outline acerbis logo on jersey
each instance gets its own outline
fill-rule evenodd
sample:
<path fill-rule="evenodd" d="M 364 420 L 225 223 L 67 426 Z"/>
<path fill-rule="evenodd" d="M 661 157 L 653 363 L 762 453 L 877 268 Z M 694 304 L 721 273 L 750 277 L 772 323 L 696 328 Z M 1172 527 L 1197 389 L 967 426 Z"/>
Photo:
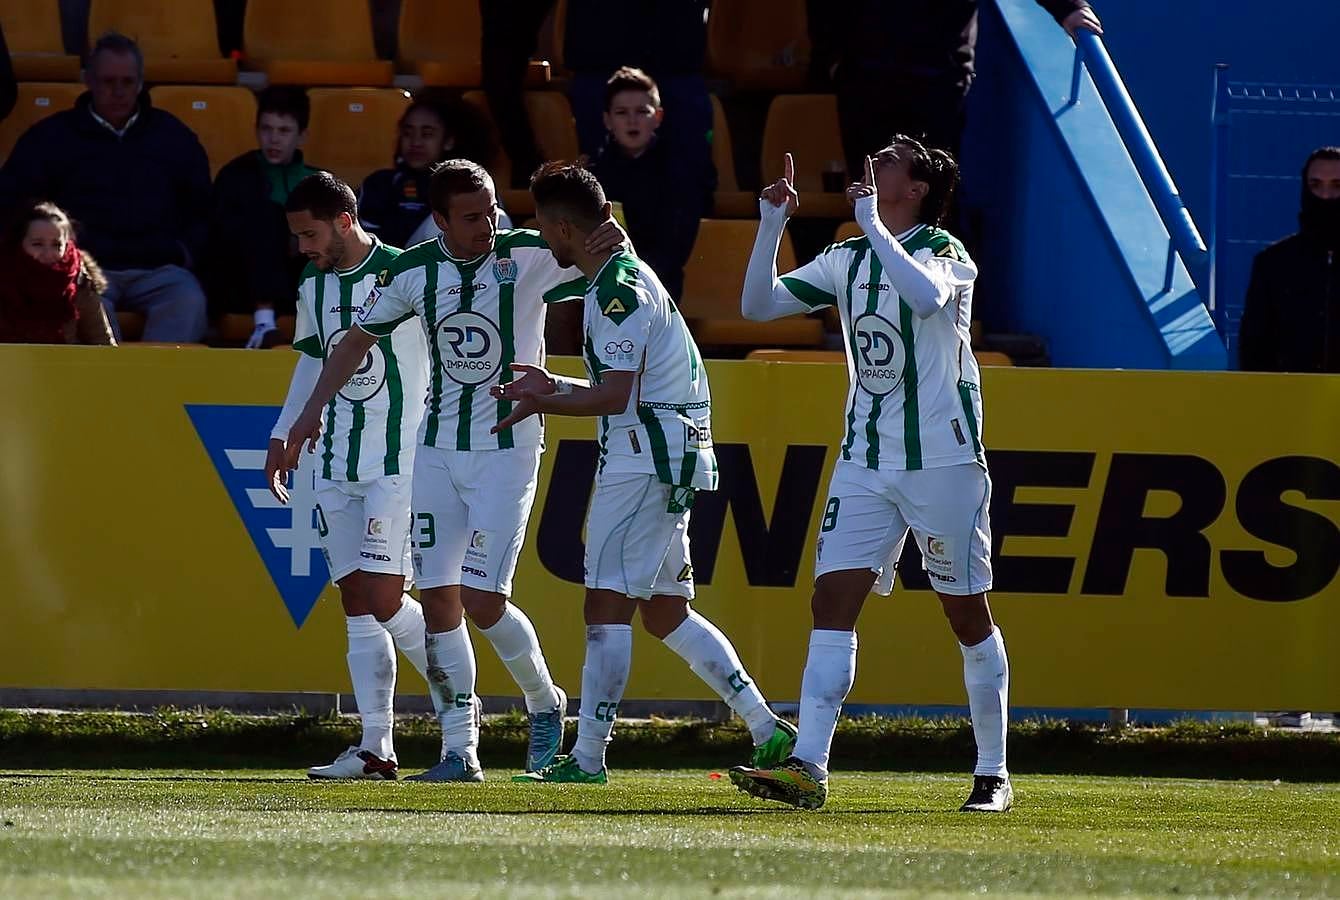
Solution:
<path fill-rule="evenodd" d="M 289 506 L 280 505 L 264 484 L 264 469 L 269 436 L 280 408 L 276 406 L 231 405 L 186 405 L 186 411 L 296 627 L 302 626 L 329 580 L 329 569 L 321 550 L 316 508 L 314 457 L 303 454 L 300 470 L 294 475 Z"/>
<path fill-rule="evenodd" d="M 496 380 L 502 356 L 502 340 L 497 326 L 485 316 L 472 311 L 456 311 L 442 319 L 436 327 L 434 337 L 438 347 L 441 368 L 450 379 L 460 384 L 474 386 Z"/>
<path fill-rule="evenodd" d="M 386 360 L 380 346 L 373 344 L 359 367 L 339 391 L 339 396 L 351 402 L 365 402 L 377 394 L 386 380 Z M 348 333 L 349 329 L 343 329 L 332 334 L 328 340 L 325 352 L 327 358 Z"/>
<path fill-rule="evenodd" d="M 872 395 L 884 396 L 893 392 L 901 384 L 906 358 L 901 332 L 892 323 L 875 313 L 867 313 L 856 319 L 853 328 L 855 342 L 856 372 L 858 382 L 863 389 Z"/>

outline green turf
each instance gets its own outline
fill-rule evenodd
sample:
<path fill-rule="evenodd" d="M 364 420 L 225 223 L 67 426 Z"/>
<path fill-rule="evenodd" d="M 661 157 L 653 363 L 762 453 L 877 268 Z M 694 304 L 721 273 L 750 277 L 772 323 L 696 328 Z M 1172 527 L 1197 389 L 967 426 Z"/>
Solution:
<path fill-rule="evenodd" d="M 830 804 L 818 813 L 803 813 L 751 800 L 704 772 L 616 772 L 609 787 L 513 785 L 496 769 L 484 785 L 448 786 L 401 783 L 315 784 L 286 771 L 85 771 L 0 774 L 0 897 L 65 896 L 511 896 L 632 897 L 671 896 L 788 897 L 947 893 L 1319 896 L 1340 894 L 1340 785 L 1044 776 L 1016 777 L 1017 808 L 1003 817 L 957 814 L 968 785 L 966 776 L 845 773 L 834 775 Z"/>

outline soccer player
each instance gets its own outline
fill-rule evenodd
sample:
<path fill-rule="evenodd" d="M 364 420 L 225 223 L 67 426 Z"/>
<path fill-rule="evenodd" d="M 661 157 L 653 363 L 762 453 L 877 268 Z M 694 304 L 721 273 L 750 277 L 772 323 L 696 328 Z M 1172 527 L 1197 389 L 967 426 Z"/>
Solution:
<path fill-rule="evenodd" d="M 970 346 L 971 301 L 976 268 L 959 241 L 940 227 L 958 178 L 952 156 L 900 135 L 872 159 L 866 157 L 864 179 L 847 190 L 864 235 L 829 246 L 810 263 L 778 279 L 775 256 L 787 218 L 798 208 L 791 155 L 786 156 L 783 178 L 764 190 L 760 202 L 762 219 L 745 278 L 741 309 L 746 317 L 762 321 L 836 305 L 843 325 L 850 382 L 844 409 L 846 432 L 831 480 L 816 552 L 813 628 L 802 685 L 799 737 L 793 755 L 779 766 L 738 767 L 731 779 L 747 793 L 809 809 L 822 807 L 827 795 L 829 753 L 840 708 L 855 679 L 857 618 L 872 587 L 883 595 L 891 591 L 893 570 L 910 528 L 960 648 L 978 756 L 972 791 L 963 811 L 1005 811 L 1013 802 L 1005 755 L 1008 678 L 1007 652 L 986 600 L 991 583 L 989 508 L 991 486 L 982 445 L 982 408 L 979 371 Z"/>
<path fill-rule="evenodd" d="M 494 430 L 519 427 L 538 413 L 599 417 L 599 465 L 586 527 L 585 580 L 586 649 L 577 739 L 571 754 L 516 780 L 606 784 L 605 755 L 630 669 L 633 615 L 639 610 L 645 627 L 689 664 L 749 726 L 755 745 L 753 766 L 768 769 L 790 754 L 796 729 L 774 716 L 728 640 L 713 624 L 689 607 L 694 591 L 687 527 L 696 492 L 717 487 L 717 467 L 712 445 L 708 376 L 691 334 L 654 272 L 625 248 L 592 252 L 586 238 L 611 212 L 596 177 L 579 166 L 551 162 L 531 179 L 541 234 L 561 267 L 576 266 L 591 284 L 584 297 L 585 361 L 589 380 L 580 382 L 551 375 L 539 365 L 513 364 L 520 377 L 491 391 L 500 402 L 515 404 Z"/>
<path fill-rule="evenodd" d="M 580 298 L 586 283 L 561 270 L 535 230 L 499 230 L 496 193 L 489 174 L 475 163 L 461 159 L 438 163 L 429 180 L 429 201 L 442 236 L 413 247 L 388 264 L 365 296 L 346 346 L 332 357 L 293 433 L 295 442 L 315 433 L 322 404 L 361 361 L 364 352 L 417 316 L 432 358 L 422 368 L 430 383 L 414 466 L 414 562 L 426 618 L 430 687 L 444 735 L 441 762 L 412 780 L 478 782 L 484 778 L 478 759 L 479 723 L 475 655 L 462 615 L 467 614 L 491 643 L 524 695 L 531 732 L 525 768 L 532 772 L 550 763 L 561 745 L 567 696 L 553 681 L 531 620 L 510 600 L 513 576 L 536 491 L 543 432 L 538 419 L 496 430 L 512 407 L 489 396 L 514 359 L 544 359 L 545 301 Z M 592 238 L 604 249 L 620 243 L 626 236 L 610 221 Z"/>
<path fill-rule="evenodd" d="M 309 769 L 311 778 L 395 779 L 398 767 L 392 741 L 397 646 L 419 672 L 427 677 L 423 610 L 404 590 L 410 564 L 410 485 L 415 443 L 427 385 L 427 347 L 420 331 L 407 324 L 360 349 L 357 368 L 340 378 L 316 412 L 326 418 L 316 464 L 317 526 L 333 582 L 339 587 L 347 624 L 349 672 L 363 727 L 361 743 L 342 752 L 332 764 Z M 324 171 L 302 179 L 291 192 L 286 203 L 288 224 L 309 262 L 299 287 L 294 347 L 300 354 L 283 409 L 268 444 L 266 480 L 279 502 L 288 502 L 287 476 L 296 466 L 298 450 L 288 433 L 322 372 L 322 365 L 352 334 L 360 300 L 401 253 L 366 233 L 359 225 L 355 195 L 346 184 Z"/>

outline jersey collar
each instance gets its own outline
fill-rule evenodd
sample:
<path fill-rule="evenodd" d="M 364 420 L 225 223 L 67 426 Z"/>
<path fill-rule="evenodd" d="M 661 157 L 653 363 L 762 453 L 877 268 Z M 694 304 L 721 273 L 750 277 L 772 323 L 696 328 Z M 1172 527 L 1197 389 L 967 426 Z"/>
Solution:
<path fill-rule="evenodd" d="M 381 241 L 375 235 L 371 235 L 373 243 L 366 256 L 357 264 L 351 268 L 347 269 L 336 269 L 335 274 L 341 278 L 347 278 L 357 274 L 366 267 L 376 254 L 382 245 Z"/>

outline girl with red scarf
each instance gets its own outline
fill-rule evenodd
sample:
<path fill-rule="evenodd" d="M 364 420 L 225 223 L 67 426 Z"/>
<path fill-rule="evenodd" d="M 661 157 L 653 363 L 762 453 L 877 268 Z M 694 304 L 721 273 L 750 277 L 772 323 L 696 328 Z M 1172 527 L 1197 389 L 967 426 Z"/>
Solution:
<path fill-rule="evenodd" d="M 100 296 L 107 283 L 93 259 L 79 250 L 73 239 L 73 230 L 68 216 L 56 205 L 44 202 L 31 205 L 17 217 L 0 247 L 0 343 L 116 344 Z"/>

